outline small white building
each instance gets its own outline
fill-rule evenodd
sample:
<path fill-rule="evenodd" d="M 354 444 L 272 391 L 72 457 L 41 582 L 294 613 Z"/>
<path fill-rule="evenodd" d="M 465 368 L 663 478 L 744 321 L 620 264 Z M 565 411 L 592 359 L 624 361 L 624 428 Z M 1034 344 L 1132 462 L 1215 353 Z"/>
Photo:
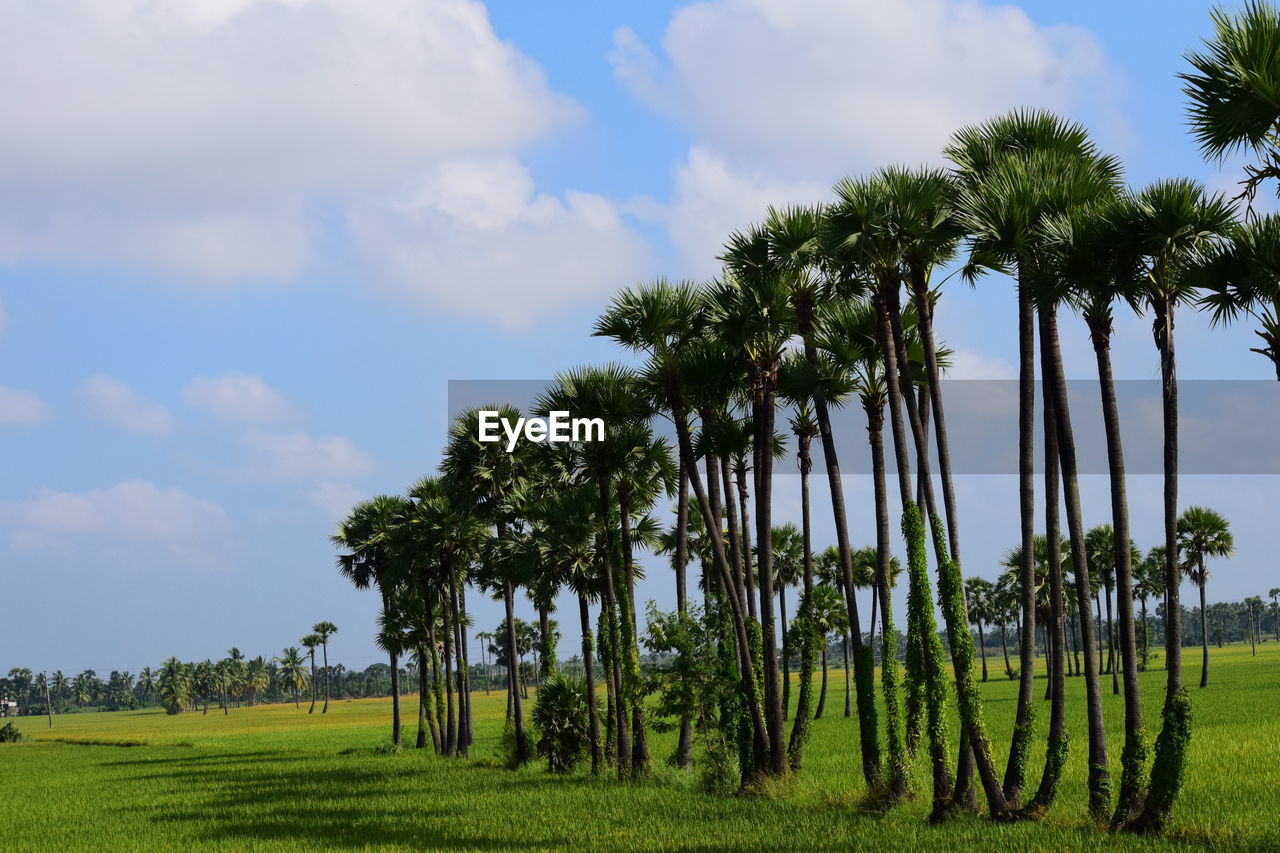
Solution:
<path fill-rule="evenodd" d="M 19 715 L 19 707 L 15 700 L 11 700 L 8 696 L 0 697 L 0 717 L 15 717 Z"/>

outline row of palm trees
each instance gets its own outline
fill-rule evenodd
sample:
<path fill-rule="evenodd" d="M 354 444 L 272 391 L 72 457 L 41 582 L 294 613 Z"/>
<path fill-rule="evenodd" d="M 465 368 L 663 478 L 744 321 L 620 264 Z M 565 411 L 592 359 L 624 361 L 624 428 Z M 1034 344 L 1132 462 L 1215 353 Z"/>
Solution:
<path fill-rule="evenodd" d="M 692 763 L 694 734 L 714 729 L 740 744 L 738 764 L 744 786 L 799 770 L 810 711 L 816 564 L 811 541 L 809 487 L 814 439 L 821 445 L 836 537 L 833 559 L 850 635 L 862 772 L 868 791 L 888 806 L 910 793 L 908 767 L 920 747 L 931 769 L 934 819 L 974 806 L 980 790 L 992 819 L 1039 818 L 1054 802 L 1066 760 L 1065 626 L 1072 610 L 1083 642 L 1090 814 L 1116 828 L 1156 833 L 1166 825 L 1181 787 L 1191 732 L 1189 697 L 1183 687 L 1180 589 L 1185 566 L 1205 577 L 1204 557 L 1222 551 L 1179 535 L 1176 317 L 1189 307 L 1210 310 L 1217 321 L 1256 317 L 1264 355 L 1280 365 L 1274 334 L 1280 295 L 1280 216 L 1237 218 L 1236 204 L 1180 177 L 1128 190 L 1118 159 L 1099 151 L 1084 127 L 1040 110 L 1021 110 L 961 129 L 945 148 L 948 169 L 890 167 L 838 182 L 831 203 L 776 209 L 726 242 L 721 276 L 705 283 L 654 282 L 619 293 L 595 325 L 594 334 L 616 340 L 638 363 L 566 370 L 535 404 L 534 415 L 561 409 L 608 424 L 604 441 L 503 447 L 479 441 L 475 410 L 453 423 L 440 469 L 401 497 L 381 496 L 356 506 L 335 537 L 343 573 L 383 598 L 381 640 L 393 659 L 410 648 L 434 655 L 441 634 L 448 714 L 425 719 L 441 751 L 463 755 L 470 735 L 463 592 L 471 582 L 505 602 L 508 655 L 515 658 L 515 590 L 527 590 L 545 627 L 556 591 L 569 589 L 579 600 L 587 697 L 595 697 L 593 653 L 600 653 L 606 700 L 603 728 L 594 699 L 584 702 L 592 770 L 611 762 L 622 777 L 644 775 L 650 764 L 635 595 L 636 549 L 662 546 L 672 554 L 678 616 L 703 627 L 719 669 L 683 668 L 667 685 L 695 698 L 710 681 L 727 681 L 716 715 L 692 698 L 682 706 L 676 765 Z M 1017 710 L 1002 773 L 983 711 L 960 550 L 960 528 L 940 378 L 948 355 L 932 325 L 943 292 L 935 274 L 955 262 L 970 282 L 990 271 L 1009 276 L 1018 308 L 1020 541 L 1009 562 L 1020 618 Z M 1161 374 L 1164 476 L 1162 588 L 1167 680 L 1159 733 L 1150 751 L 1139 702 L 1135 562 L 1111 353 L 1116 308 L 1149 315 Z M 1210 156 L 1242 146 L 1271 153 L 1280 112 L 1240 63 L 1270 57 L 1238 32 L 1252 26 L 1280 46 L 1280 17 L 1266 4 L 1250 3 L 1240 17 L 1217 16 L 1218 37 L 1186 76 L 1195 131 Z M 1107 445 L 1111 522 L 1106 544 L 1084 527 L 1075 441 L 1063 367 L 1059 321 L 1072 313 L 1084 320 L 1095 353 Z M 874 486 L 874 617 L 869 641 L 855 595 L 854 552 L 831 411 L 856 401 L 865 412 Z M 802 489 L 798 613 L 789 627 L 774 612 L 786 544 L 775 539 L 772 493 L 781 408 L 796 442 Z M 1113 792 L 1092 598 L 1098 574 L 1115 578 L 1116 643 L 1125 719 L 1118 791 Z M 1037 625 L 1047 633 L 1050 715 L 1042 775 L 1033 791 L 1029 778 Z M 894 623 L 888 452 L 893 454 L 906 561 L 907 625 L 901 666 Z M 507 664 L 514 762 L 531 757 L 515 659 Z M 788 734 L 783 706 L 791 641 L 798 645 L 802 669 L 796 710 Z M 1036 384 L 1043 413 L 1043 521 L 1036 521 Z M 676 499 L 676 525 L 664 538 L 650 512 L 664 494 Z M 690 605 L 687 575 L 697 533 L 702 608 Z M 874 637 L 878 626 L 882 714 L 875 703 Z M 959 712 L 958 738 L 953 740 L 946 709 L 953 689 Z M 458 657 L 459 717 L 453 715 L 451 669 Z M 674 447 L 653 431 L 659 419 L 674 428 Z M 514 407 L 493 405 L 503 417 L 520 417 Z M 554 668 L 553 649 L 538 658 Z"/>

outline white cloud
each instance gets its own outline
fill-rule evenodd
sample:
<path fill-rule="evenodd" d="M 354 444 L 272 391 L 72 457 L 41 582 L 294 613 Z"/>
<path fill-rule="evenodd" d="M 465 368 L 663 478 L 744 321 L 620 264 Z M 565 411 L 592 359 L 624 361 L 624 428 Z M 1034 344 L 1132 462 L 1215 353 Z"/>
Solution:
<path fill-rule="evenodd" d="M 145 434 L 158 435 L 168 433 L 173 427 L 172 417 L 164 406 L 144 399 L 126 384 L 106 374 L 95 374 L 86 378 L 80 389 L 80 397 L 94 416 L 124 429 Z"/>
<path fill-rule="evenodd" d="M 129 560 L 130 565 L 161 558 L 189 565 L 214 565 L 223 551 L 232 524 L 223 509 L 214 503 L 195 497 L 178 488 L 161 488 L 146 480 L 133 479 L 108 488 L 76 493 L 41 489 L 25 500 L 0 502 L 0 527 L 8 530 L 10 543 L 16 550 L 106 554 Z"/>
<path fill-rule="evenodd" d="M 1099 42 L 1087 31 L 1066 25 L 1038 26 L 1019 8 L 973 0 L 800 0 L 784 3 L 761 0 L 720 0 L 690 4 L 674 12 L 662 40 L 662 57 L 657 56 L 628 28 L 616 32 L 611 60 L 616 74 L 639 99 L 691 126 L 699 141 L 739 162 L 770 167 L 787 176 L 819 176 L 829 181 L 845 172 L 891 162 L 937 160 L 947 138 L 959 126 L 1014 107 L 1032 105 L 1070 113 L 1087 95 L 1092 102 L 1106 101 L 1111 82 Z M 1117 120 L 1112 111 L 1103 120 Z"/>
<path fill-rule="evenodd" d="M 310 501 L 336 523 L 347 515 L 353 506 L 367 495 L 353 485 L 327 480 L 321 480 L 316 482 L 308 494 Z"/>
<path fill-rule="evenodd" d="M 250 460 L 245 470 L 245 476 L 254 479 L 304 479 L 308 478 L 339 479 L 365 472 L 371 465 L 371 459 L 346 437 L 335 435 L 312 436 L 300 430 L 277 433 L 254 430 L 246 434 L 242 439 L 250 452 Z"/>
<path fill-rule="evenodd" d="M 46 420 L 49 415 L 48 406 L 37 396 L 29 390 L 0 386 L 0 425 L 11 425 L 37 423 Z"/>
<path fill-rule="evenodd" d="M 296 407 L 282 394 L 267 384 L 260 376 L 231 372 L 215 377 L 196 377 L 184 388 L 182 394 L 184 401 L 190 405 L 207 410 L 223 418 L 251 422 L 276 422 L 296 417 Z"/>
<path fill-rule="evenodd" d="M 829 196 L 828 188 L 819 182 L 782 180 L 760 171 L 738 171 L 724 158 L 702 147 L 694 147 L 675 168 L 673 193 L 669 204 L 664 205 L 647 198 L 630 201 L 629 210 L 637 215 L 661 221 L 679 255 L 681 276 L 699 278 L 711 276 L 719 271 L 720 265 L 716 259 L 730 233 L 762 218 L 770 205 L 779 206 L 794 203 L 812 203 Z"/>
<path fill-rule="evenodd" d="M 571 304 L 603 302 L 615 289 L 647 273 L 651 265 L 645 241 L 623 223 L 614 205 L 599 195 L 568 191 L 563 198 L 537 193 L 530 173 L 513 156 L 452 160 L 433 170 L 407 192 L 380 203 L 370 203 L 352 212 L 349 226 L 364 254 L 381 268 L 391 288 L 424 307 L 494 320 L 508 327 L 524 327 Z"/>
<path fill-rule="evenodd" d="M 951 379 L 980 380 L 1003 380 L 1016 379 L 1018 375 L 1016 366 L 1002 358 L 994 356 L 963 346 L 953 346 L 950 358 L 951 365 L 946 371 L 946 378 Z"/>
<path fill-rule="evenodd" d="M 494 32 L 483 4 L 466 0 L 216 0 L 69 0 L 57 3 L 8 3 L 0 36 L 0 129 L 6 152 L 0 163 L 0 261 L 34 260 L 61 263 L 117 263 L 213 283 L 245 279 L 289 279 L 302 271 L 309 256 L 312 227 L 306 211 L 317 203 L 345 205 L 370 193 L 386 193 L 449 157 L 511 151 L 578 117 L 578 107 L 550 90 L 539 68 Z"/>

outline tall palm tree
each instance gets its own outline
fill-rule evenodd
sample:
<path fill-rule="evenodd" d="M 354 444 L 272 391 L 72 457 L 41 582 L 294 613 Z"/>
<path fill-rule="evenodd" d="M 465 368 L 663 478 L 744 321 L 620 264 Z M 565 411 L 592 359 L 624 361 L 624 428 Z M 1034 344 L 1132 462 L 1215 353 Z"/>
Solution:
<path fill-rule="evenodd" d="M 327 712 L 330 695 L 330 677 L 327 650 L 329 638 L 338 631 L 337 627 L 334 623 L 327 621 L 322 621 L 315 624 L 311 630 L 320 637 L 323 651 L 323 662 L 325 677 L 325 693 L 322 714 Z"/>
<path fill-rule="evenodd" d="M 1143 298 L 1154 313 L 1153 334 L 1160 357 L 1164 438 L 1164 496 L 1167 680 L 1162 727 L 1157 740 L 1149 791 L 1141 813 L 1128 826 L 1137 831 L 1161 831 L 1168 820 L 1184 777 L 1186 744 L 1189 740 L 1189 701 L 1182 687 L 1180 573 L 1177 557 L 1178 467 L 1178 406 L 1174 328 L 1176 307 L 1196 297 L 1188 272 L 1211 256 L 1235 225 L 1233 206 L 1221 195 L 1209 195 L 1199 183 L 1184 179 L 1160 180 L 1136 194 L 1123 209 L 1121 223 L 1127 246 L 1143 259 Z"/>
<path fill-rule="evenodd" d="M 306 649 L 310 662 L 310 677 L 308 681 L 311 687 L 311 703 L 308 713 L 312 714 L 317 700 L 316 693 L 316 674 L 315 649 L 322 644 L 322 639 L 318 634 L 312 633 L 304 636 L 298 641 Z"/>
<path fill-rule="evenodd" d="M 977 628 L 981 655 L 982 679 L 985 682 L 989 680 L 986 656 L 986 644 L 982 626 L 994 622 L 994 585 L 988 580 L 977 577 L 970 577 L 965 580 L 966 597 L 970 619 Z"/>
<path fill-rule="evenodd" d="M 1016 807 L 1021 798 L 1031 733 L 1034 667 L 1035 606 L 1031 596 L 1034 585 L 1034 473 L 1035 287 L 1043 282 L 1044 249 L 1043 226 L 1048 217 L 1062 212 L 1098 183 L 1108 183 L 1113 162 L 1100 158 L 1084 127 L 1043 111 L 1018 111 L 958 130 L 944 152 L 955 166 L 958 185 L 957 205 L 961 221 L 970 235 L 970 270 L 987 267 L 1016 273 L 1019 323 L 1019 484 L 1021 531 L 1023 618 L 1020 654 L 1020 687 L 1014 729 L 1002 790 L 1010 808 Z M 1097 747 L 1097 734 L 1091 720 L 1091 750 Z M 1100 779 L 1095 776 L 1093 798 L 1096 804 Z"/>
<path fill-rule="evenodd" d="M 1229 558 L 1234 550 L 1234 539 L 1227 519 L 1212 509 L 1199 506 L 1192 506 L 1185 509 L 1177 521 L 1177 540 L 1180 554 L 1185 555 L 1182 569 L 1199 590 L 1203 656 L 1200 688 L 1207 687 L 1209 666 L 1206 591 L 1209 574 L 1206 559 L 1210 557 Z"/>

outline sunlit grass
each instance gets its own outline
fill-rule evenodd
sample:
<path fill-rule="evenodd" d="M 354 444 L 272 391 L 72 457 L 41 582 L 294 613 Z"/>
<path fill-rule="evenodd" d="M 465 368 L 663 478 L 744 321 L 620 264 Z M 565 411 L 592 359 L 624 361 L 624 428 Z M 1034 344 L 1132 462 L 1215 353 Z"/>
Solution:
<path fill-rule="evenodd" d="M 843 716 L 843 673 L 833 671 L 826 718 L 815 722 L 802 773 L 766 797 L 716 798 L 700 794 L 693 777 L 661 765 L 675 744 L 670 734 L 654 734 L 655 778 L 642 784 L 547 774 L 539 763 L 514 773 L 492 766 L 505 710 L 504 694 L 475 695 L 477 734 L 472 763 L 450 761 L 411 749 L 387 756 L 373 751 L 390 738 L 390 699 L 335 702 L 324 716 L 286 704 L 170 716 L 157 711 L 76 714 L 56 718 L 51 732 L 43 718 L 21 718 L 24 742 L 0 747 L 0 841 L 15 849 L 368 849 L 890 850 L 1151 848 L 1191 843 L 1227 848 L 1280 849 L 1280 644 L 1268 642 L 1252 658 L 1247 646 L 1213 650 L 1210 688 L 1192 691 L 1195 725 L 1187 782 L 1167 841 L 1112 837 L 1090 825 L 1085 814 L 1083 678 L 1068 679 L 1072 752 L 1057 805 L 1042 823 L 996 826 L 978 818 L 959 818 L 939 828 L 926 825 L 927 795 L 878 818 L 858 811 L 862 793 L 855 724 Z M 1016 686 L 1001 675 L 983 687 L 987 714 L 1001 763 L 1013 716 Z M 1122 699 L 1111 694 L 1108 675 L 1104 699 L 1113 772 L 1117 772 L 1122 732 Z M 1154 737 L 1165 674 L 1157 668 L 1142 677 L 1144 712 Z M 405 743 L 414 743 L 416 698 L 405 697 Z M 1187 654 L 1187 679 L 1196 684 L 1198 655 Z M 927 792 L 924 763 L 916 762 L 917 789 Z M 1037 694 L 1042 733 L 1048 710 Z"/>

